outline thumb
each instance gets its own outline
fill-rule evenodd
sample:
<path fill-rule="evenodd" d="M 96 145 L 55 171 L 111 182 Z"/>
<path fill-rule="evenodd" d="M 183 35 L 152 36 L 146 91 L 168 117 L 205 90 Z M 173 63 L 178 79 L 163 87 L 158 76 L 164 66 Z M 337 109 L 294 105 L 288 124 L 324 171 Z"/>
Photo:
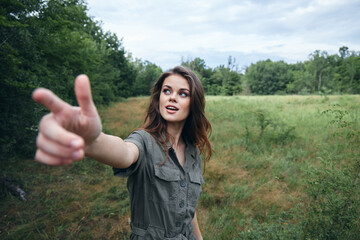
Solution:
<path fill-rule="evenodd" d="M 85 75 L 83 74 L 76 77 L 75 82 L 75 92 L 77 100 L 82 111 L 84 115 L 91 117 L 98 114 L 95 106 L 93 102 L 91 91 L 90 83 L 89 78 Z"/>

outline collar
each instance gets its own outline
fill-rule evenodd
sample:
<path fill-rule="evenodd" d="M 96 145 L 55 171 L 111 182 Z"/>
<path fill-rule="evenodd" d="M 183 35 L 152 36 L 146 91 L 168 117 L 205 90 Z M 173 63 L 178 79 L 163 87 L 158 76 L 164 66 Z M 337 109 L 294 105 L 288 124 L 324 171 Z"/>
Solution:
<path fill-rule="evenodd" d="M 185 144 L 185 151 L 186 161 L 191 160 L 191 162 L 195 161 L 196 159 L 197 154 L 197 150 L 194 144 L 190 143 L 188 139 L 186 137 L 180 136 L 182 137 Z M 169 140 L 168 139 L 166 143 L 167 149 L 164 149 L 164 145 L 162 144 L 161 143 L 161 147 L 164 151 L 168 151 L 172 149 L 173 149 L 171 144 Z M 166 137 L 164 133 L 162 133 L 162 136 L 165 140 L 166 138 Z M 158 137 L 160 143 L 162 141 L 161 137 Z"/>

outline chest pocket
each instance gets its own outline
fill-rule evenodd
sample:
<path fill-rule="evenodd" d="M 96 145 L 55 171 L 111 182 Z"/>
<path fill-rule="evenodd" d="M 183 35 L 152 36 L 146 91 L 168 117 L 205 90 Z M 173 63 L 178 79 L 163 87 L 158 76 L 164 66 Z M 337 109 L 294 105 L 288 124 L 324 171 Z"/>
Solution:
<path fill-rule="evenodd" d="M 199 198 L 200 194 L 202 190 L 201 186 L 204 182 L 202 175 L 198 172 L 191 172 L 189 173 L 190 181 L 189 191 L 190 197 L 189 195 L 190 203 L 193 207 L 195 207 Z"/>
<path fill-rule="evenodd" d="M 170 202 L 176 200 L 178 195 L 179 189 L 180 174 L 179 170 L 173 169 L 166 166 L 154 166 L 154 175 L 151 194 L 151 198 L 153 201 L 160 202 Z"/>

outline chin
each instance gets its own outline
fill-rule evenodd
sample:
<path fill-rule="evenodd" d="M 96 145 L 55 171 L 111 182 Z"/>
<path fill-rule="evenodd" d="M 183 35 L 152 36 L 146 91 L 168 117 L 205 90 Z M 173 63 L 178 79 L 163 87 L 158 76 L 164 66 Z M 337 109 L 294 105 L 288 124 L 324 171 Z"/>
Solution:
<path fill-rule="evenodd" d="M 181 117 L 181 119 L 172 117 L 163 117 L 166 122 L 169 123 L 185 123 L 186 119 L 182 119 Z"/>

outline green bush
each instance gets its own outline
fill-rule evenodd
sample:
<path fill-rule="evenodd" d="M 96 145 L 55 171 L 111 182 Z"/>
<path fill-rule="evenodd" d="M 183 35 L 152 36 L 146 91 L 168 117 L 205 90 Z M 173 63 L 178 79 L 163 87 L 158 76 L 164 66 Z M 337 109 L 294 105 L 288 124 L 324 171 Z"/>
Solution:
<path fill-rule="evenodd" d="M 360 176 L 359 171 L 360 162 L 358 161 L 353 165 L 344 167 L 344 169 L 337 168 L 335 164 L 330 160 L 323 160 L 321 168 L 312 168 L 309 172 L 308 186 L 307 191 L 310 198 L 310 201 L 307 207 L 307 211 L 303 224 L 305 237 L 311 239 L 357 239 L 360 235 L 360 189 L 359 180 Z"/>
<path fill-rule="evenodd" d="M 280 117 L 275 115 L 275 114 L 263 109 L 257 109 L 259 110 L 247 112 L 247 114 L 252 126 L 245 126 L 244 135 L 244 143 L 247 149 L 253 152 L 262 152 L 261 149 L 270 149 L 267 147 L 276 144 L 281 144 L 279 145 L 290 143 L 296 138 L 295 130 L 295 126 L 289 126 L 289 124 L 283 121 Z"/>

